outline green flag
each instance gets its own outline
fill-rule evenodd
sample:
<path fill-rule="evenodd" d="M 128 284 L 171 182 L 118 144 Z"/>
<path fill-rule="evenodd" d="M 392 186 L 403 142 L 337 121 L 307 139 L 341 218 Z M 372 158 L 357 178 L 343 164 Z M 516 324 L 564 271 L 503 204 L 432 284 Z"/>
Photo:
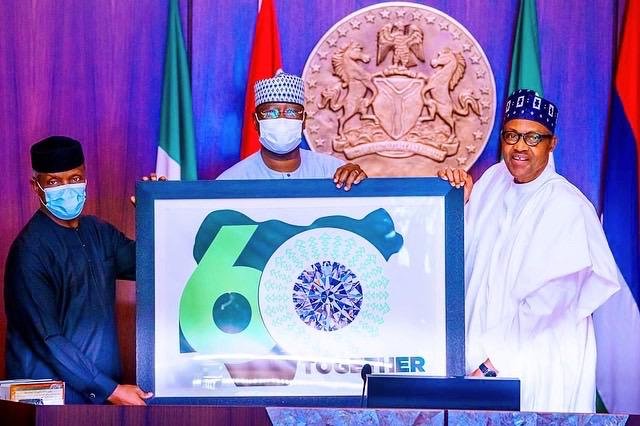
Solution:
<path fill-rule="evenodd" d="M 542 96 L 543 92 L 541 73 L 536 6 L 535 0 L 521 0 L 516 33 L 514 42 L 508 95 L 519 89 L 530 89 L 535 91 Z"/>
<path fill-rule="evenodd" d="M 156 167 L 156 173 L 172 180 L 197 180 L 197 173 L 190 78 L 189 67 L 182 34 L 181 23 L 177 0 L 170 0 L 167 28 L 167 35 L 160 129 Z"/>

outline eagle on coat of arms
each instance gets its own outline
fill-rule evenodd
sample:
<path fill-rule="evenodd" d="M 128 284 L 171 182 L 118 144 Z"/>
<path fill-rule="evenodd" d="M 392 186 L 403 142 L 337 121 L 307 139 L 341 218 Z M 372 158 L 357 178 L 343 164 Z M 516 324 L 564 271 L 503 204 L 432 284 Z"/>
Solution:
<path fill-rule="evenodd" d="M 416 59 L 424 63 L 423 34 L 421 29 L 415 25 L 398 22 L 385 24 L 377 33 L 377 42 L 378 46 L 377 55 L 377 65 L 380 65 L 386 58 L 391 51 L 393 52 L 392 61 L 392 66 L 408 68 L 417 65 Z"/>

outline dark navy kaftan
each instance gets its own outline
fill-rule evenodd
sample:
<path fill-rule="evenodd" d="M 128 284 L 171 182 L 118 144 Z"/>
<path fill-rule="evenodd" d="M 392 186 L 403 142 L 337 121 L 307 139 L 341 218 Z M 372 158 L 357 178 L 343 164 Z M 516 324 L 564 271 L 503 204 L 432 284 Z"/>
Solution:
<path fill-rule="evenodd" d="M 54 378 L 66 381 L 66 403 L 103 403 L 116 387 L 120 379 L 121 369 L 115 322 L 115 279 L 135 279 L 135 242 L 129 239 L 111 225 L 93 216 L 81 216 L 78 228 L 68 228 L 58 225 L 39 209 L 13 243 L 8 256 L 5 273 L 5 307 L 7 318 L 7 335 L 6 368 L 9 378 Z"/>

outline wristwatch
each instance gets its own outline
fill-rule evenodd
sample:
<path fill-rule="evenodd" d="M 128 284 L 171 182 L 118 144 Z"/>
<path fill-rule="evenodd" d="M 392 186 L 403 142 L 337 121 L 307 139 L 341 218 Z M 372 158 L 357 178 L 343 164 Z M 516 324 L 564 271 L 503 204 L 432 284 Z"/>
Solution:
<path fill-rule="evenodd" d="M 497 375 L 496 371 L 489 368 L 483 363 L 482 362 L 479 366 L 480 371 L 482 372 L 485 377 L 496 377 Z"/>

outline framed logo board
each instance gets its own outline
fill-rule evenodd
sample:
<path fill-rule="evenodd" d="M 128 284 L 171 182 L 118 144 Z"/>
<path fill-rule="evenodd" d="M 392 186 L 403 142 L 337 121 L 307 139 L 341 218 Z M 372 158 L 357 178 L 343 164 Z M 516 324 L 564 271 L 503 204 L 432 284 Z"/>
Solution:
<path fill-rule="evenodd" d="M 154 403 L 297 405 L 358 405 L 362 388 L 361 368 L 369 363 L 374 373 L 396 373 L 435 376 L 464 375 L 463 192 L 436 178 L 370 178 L 347 192 L 336 188 L 331 180 L 151 182 L 137 184 L 137 383 L 155 393 Z"/>

